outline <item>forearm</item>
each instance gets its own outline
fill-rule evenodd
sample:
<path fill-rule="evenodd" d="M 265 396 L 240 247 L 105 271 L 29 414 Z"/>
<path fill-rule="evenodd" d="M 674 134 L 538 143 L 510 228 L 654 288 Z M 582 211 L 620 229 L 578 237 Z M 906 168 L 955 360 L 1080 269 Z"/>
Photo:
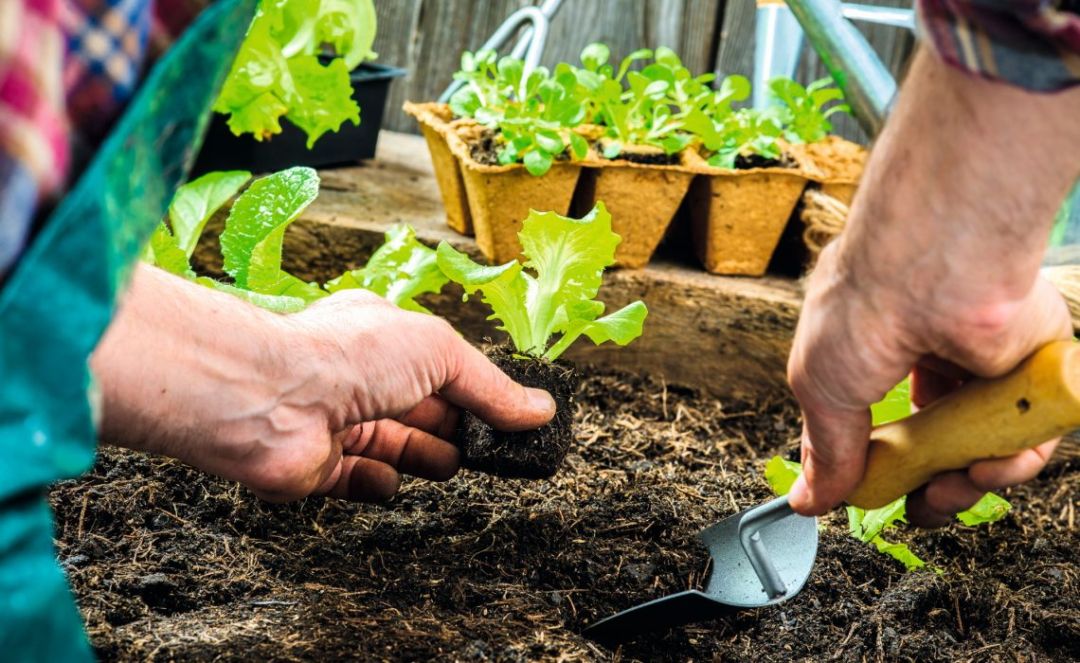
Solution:
<path fill-rule="evenodd" d="M 846 266 L 858 280 L 882 281 L 888 292 L 918 300 L 920 308 L 930 302 L 939 314 L 980 316 L 999 303 L 1023 298 L 1034 282 L 1055 213 L 1080 172 L 1080 91 L 1038 95 L 1005 84 L 981 80 L 947 67 L 930 54 L 917 55 L 891 119 L 872 152 L 841 246 Z M 936 294 L 930 301 L 925 295 L 929 289 Z"/>
<path fill-rule="evenodd" d="M 287 372 L 279 346 L 285 320 L 227 295 L 188 282 L 151 267 L 140 265 L 114 322 L 92 357 L 91 365 L 104 393 L 104 416 L 99 435 L 108 442 L 185 458 L 184 447 L 196 430 L 205 431 L 207 417 L 217 417 L 216 426 L 250 425 L 253 409 L 274 401 L 280 379 Z"/>

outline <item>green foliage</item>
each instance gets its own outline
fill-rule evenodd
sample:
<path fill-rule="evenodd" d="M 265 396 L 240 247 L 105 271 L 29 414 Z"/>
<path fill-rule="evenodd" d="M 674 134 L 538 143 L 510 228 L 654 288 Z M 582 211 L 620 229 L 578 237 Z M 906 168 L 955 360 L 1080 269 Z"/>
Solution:
<path fill-rule="evenodd" d="M 883 534 L 906 523 L 906 497 L 902 497 L 879 509 L 867 510 L 852 506 L 846 506 L 850 534 L 861 541 L 874 545 L 877 550 L 892 557 L 904 565 L 909 571 L 926 567 L 926 562 L 916 555 L 906 544 L 893 542 L 886 539 Z M 871 407 L 874 426 L 905 418 L 911 413 L 910 390 L 909 381 L 905 379 L 885 396 L 882 401 Z M 1008 501 L 992 493 L 987 493 L 970 509 L 956 515 L 961 524 L 971 526 L 999 521 L 1012 508 Z M 801 464 L 775 456 L 768 461 L 765 467 L 765 478 L 776 495 L 786 495 L 801 471 Z"/>
<path fill-rule="evenodd" d="M 325 288 L 331 293 L 346 289 L 363 288 L 384 297 L 403 309 L 427 313 L 431 312 L 417 302 L 416 298 L 422 294 L 440 292 L 449 279 L 439 270 L 435 251 L 416 240 L 415 231 L 408 225 L 397 225 L 385 232 L 385 242 L 371 257 L 364 268 L 347 272 L 325 284 Z"/>
<path fill-rule="evenodd" d="M 220 239 L 225 271 L 234 278 L 236 287 L 264 295 L 297 297 L 309 303 L 328 294 L 314 284 L 306 283 L 282 270 L 281 266 L 283 241 L 286 229 L 295 219 L 318 195 L 319 177 L 312 168 L 296 167 L 257 179 L 232 206 Z"/>
<path fill-rule="evenodd" d="M 521 354 L 555 360 L 582 334 L 598 345 L 609 340 L 623 346 L 640 336 L 647 310 L 643 302 L 638 301 L 606 316 L 604 303 L 595 300 L 602 282 L 603 270 L 614 263 L 615 248 L 622 239 L 611 230 L 611 218 L 601 202 L 596 207 L 582 219 L 567 218 L 551 212 L 530 212 L 519 235 L 527 262 L 523 265 L 515 260 L 500 266 L 481 266 L 443 241 L 437 249 L 439 267 L 449 279 L 462 285 L 467 296 L 478 292 L 493 311 L 489 319 L 500 321 L 499 328 L 507 333 Z"/>
<path fill-rule="evenodd" d="M 832 78 L 819 79 L 805 87 L 790 78 L 776 78 L 769 82 L 770 93 L 781 106 L 781 122 L 784 127 L 784 137 L 792 143 L 814 142 L 824 139 L 832 129 L 832 125 L 828 118 L 838 112 L 850 113 L 850 108 L 846 103 L 842 103 L 843 95 L 839 89 L 832 87 Z M 831 106 L 827 108 L 831 102 L 841 102 Z"/>
<path fill-rule="evenodd" d="M 257 179 L 238 197 L 230 210 L 220 239 L 225 270 L 234 280 L 230 284 L 195 274 L 190 265 L 190 257 L 208 220 L 250 180 L 250 174 L 244 171 L 217 172 L 208 174 L 181 187 L 175 195 L 169 211 L 169 226 L 163 222 L 152 236 L 144 255 L 147 262 L 211 288 L 231 294 L 264 308 L 283 313 L 300 311 L 309 303 L 342 289 L 364 288 L 384 297 L 405 310 L 429 312 L 414 300 L 421 294 L 440 291 L 448 280 L 437 267 L 435 251 L 418 242 L 411 227 L 401 225 L 387 230 L 385 243 L 373 254 L 364 268 L 347 272 L 321 287 L 298 279 L 282 269 L 282 247 L 286 229 L 318 194 L 319 178 L 311 168 L 293 168 Z"/>
<path fill-rule="evenodd" d="M 572 130 L 585 121 L 600 125 L 604 132 L 603 157 L 616 159 L 629 144 L 656 147 L 671 155 L 688 147 L 696 139 L 701 142 L 711 165 L 734 169 L 739 157 L 781 158 L 780 139 L 795 142 L 821 140 L 831 128 L 829 116 L 848 110 L 839 92 L 824 78 L 805 87 L 789 79 L 775 79 L 769 84 L 775 104 L 765 110 L 732 107 L 750 98 L 751 83 L 743 76 L 727 76 L 716 90 L 712 73 L 694 76 L 671 48 L 641 49 L 622 59 L 617 69 L 610 63 L 611 51 L 605 44 L 591 43 L 581 52 L 581 67 L 561 62 L 551 72 L 542 66 L 525 78 L 523 61 L 510 57 L 499 58 L 493 51 L 465 52 L 455 79 L 466 84 L 451 97 L 450 106 L 456 116 L 473 118 L 496 131 L 501 145 L 499 157 L 501 164 L 522 162 L 534 176 L 546 172 L 555 158 L 569 151 L 575 159 L 587 154 L 587 143 Z"/>
<path fill-rule="evenodd" d="M 907 417 L 912 413 L 912 407 L 910 397 L 910 378 L 906 378 L 885 395 L 882 400 L 871 406 L 871 412 L 873 425 L 878 426 Z"/>
<path fill-rule="evenodd" d="M 373 0 L 263 0 L 242 44 L 214 107 L 215 111 L 229 115 L 228 125 L 235 135 L 250 133 L 259 141 L 281 132 L 280 118 L 284 117 L 308 133 L 308 148 L 326 131 L 337 131 L 344 121 L 360 123 L 360 109 L 353 99 L 349 71 L 375 55 L 371 50 L 376 28 L 376 17 Z M 323 65 L 317 58 L 328 45 L 338 57 Z"/>

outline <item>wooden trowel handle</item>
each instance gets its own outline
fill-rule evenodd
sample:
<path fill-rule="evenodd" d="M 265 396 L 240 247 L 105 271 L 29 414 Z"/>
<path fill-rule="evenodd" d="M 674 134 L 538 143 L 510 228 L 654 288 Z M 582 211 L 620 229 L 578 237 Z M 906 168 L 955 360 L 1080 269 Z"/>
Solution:
<path fill-rule="evenodd" d="M 1080 427 L 1080 344 L 1061 340 L 1045 346 L 1004 377 L 990 380 L 975 380 L 907 418 L 879 427 L 873 431 L 863 480 L 848 500 L 850 504 L 866 509 L 879 508 L 921 486 L 937 473 L 965 468 L 977 460 L 1010 456 Z"/>

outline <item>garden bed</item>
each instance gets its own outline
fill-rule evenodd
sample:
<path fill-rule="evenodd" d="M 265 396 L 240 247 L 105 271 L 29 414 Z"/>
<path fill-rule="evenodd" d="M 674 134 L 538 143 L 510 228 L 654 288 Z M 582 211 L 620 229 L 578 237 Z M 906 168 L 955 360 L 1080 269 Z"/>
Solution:
<path fill-rule="evenodd" d="M 594 371 L 584 382 L 579 397 L 577 442 L 561 474 L 549 481 L 498 480 L 466 471 L 445 485 L 409 480 L 388 506 L 355 505 L 317 497 L 281 507 L 259 502 L 246 490 L 167 460 L 106 449 L 91 476 L 59 485 L 51 495 L 58 514 L 59 549 L 99 655 L 106 660 L 612 660 L 1008 660 L 1076 660 L 1080 655 L 1080 535 L 1074 515 L 1080 489 L 1080 452 L 1072 442 L 1032 484 L 1006 492 L 1015 509 L 1002 521 L 991 526 L 916 533 L 905 537 L 915 551 L 943 570 L 906 573 L 896 562 L 848 536 L 841 511 L 825 518 L 815 573 L 801 595 L 778 607 L 751 611 L 627 645 L 615 653 L 578 635 L 592 621 L 647 599 L 699 584 L 707 572 L 707 556 L 694 537 L 701 528 L 770 495 L 760 471 L 767 457 L 792 450 L 797 434 L 795 411 L 786 403 L 721 401 L 626 374 Z"/>

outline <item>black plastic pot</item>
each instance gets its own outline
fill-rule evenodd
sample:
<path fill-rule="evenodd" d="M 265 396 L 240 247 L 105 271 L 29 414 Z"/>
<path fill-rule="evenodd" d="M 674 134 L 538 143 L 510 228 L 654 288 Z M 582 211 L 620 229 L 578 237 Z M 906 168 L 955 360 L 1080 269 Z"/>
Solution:
<path fill-rule="evenodd" d="M 391 80 L 405 74 L 405 70 L 377 64 L 363 64 L 350 73 L 353 89 L 353 97 L 361 108 L 361 122 L 358 127 L 348 121 L 344 122 L 338 132 L 328 132 L 319 138 L 310 150 L 306 148 L 307 135 L 301 130 L 282 118 L 282 132 L 265 141 L 257 141 L 250 135 L 234 136 L 228 127 L 226 116 L 215 113 L 193 170 L 193 176 L 215 170 L 243 169 L 258 173 L 275 171 L 294 166 L 328 167 L 355 163 L 374 156 Z"/>

